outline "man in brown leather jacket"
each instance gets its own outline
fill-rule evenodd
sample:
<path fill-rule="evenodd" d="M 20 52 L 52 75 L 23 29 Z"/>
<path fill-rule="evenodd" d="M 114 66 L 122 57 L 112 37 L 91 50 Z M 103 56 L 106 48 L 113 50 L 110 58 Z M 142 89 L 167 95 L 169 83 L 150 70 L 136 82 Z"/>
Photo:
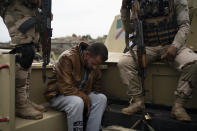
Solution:
<path fill-rule="evenodd" d="M 83 130 L 83 118 L 84 108 L 87 112 L 86 115 L 89 116 L 87 121 L 86 130 L 89 131 L 99 131 L 102 116 L 106 106 L 107 99 L 105 95 L 101 93 L 101 73 L 98 66 L 108 59 L 108 51 L 104 44 L 98 43 L 94 43 L 90 45 L 82 42 L 77 46 L 63 52 L 60 56 L 54 68 L 54 72 L 53 79 L 48 83 L 48 87 L 46 93 L 45 92 L 46 97 L 50 102 L 52 107 L 60 111 L 63 111 L 67 113 L 68 125 L 68 131 Z"/>

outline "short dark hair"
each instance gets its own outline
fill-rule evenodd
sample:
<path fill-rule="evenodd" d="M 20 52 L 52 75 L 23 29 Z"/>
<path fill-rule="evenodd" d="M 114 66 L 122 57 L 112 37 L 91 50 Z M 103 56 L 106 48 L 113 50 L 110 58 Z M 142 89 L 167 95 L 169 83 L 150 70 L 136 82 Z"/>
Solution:
<path fill-rule="evenodd" d="M 108 51 L 106 46 L 102 43 L 94 43 L 90 44 L 87 48 L 87 52 L 88 50 L 92 56 L 101 56 L 103 62 L 107 60 L 108 58 Z"/>

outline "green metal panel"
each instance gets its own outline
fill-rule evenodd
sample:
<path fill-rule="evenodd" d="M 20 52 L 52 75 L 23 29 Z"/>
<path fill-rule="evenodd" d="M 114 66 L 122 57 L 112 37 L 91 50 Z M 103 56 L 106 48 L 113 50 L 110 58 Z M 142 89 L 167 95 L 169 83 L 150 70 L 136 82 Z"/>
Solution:
<path fill-rule="evenodd" d="M 45 113 L 44 114 L 44 118 L 40 120 L 30 120 L 22 119 L 17 117 L 16 120 L 16 127 L 15 131 L 67 131 L 67 121 L 66 117 L 63 113 L 52 110 L 50 110 Z"/>
<path fill-rule="evenodd" d="M 42 68 L 41 64 L 36 64 L 38 65 L 33 64 L 32 69 L 31 77 L 30 86 L 31 84 L 30 93 L 30 99 L 35 102 L 39 104 L 47 102 L 46 101 L 46 99 L 44 97 L 43 93 L 44 93 L 47 86 L 48 79 L 45 83 L 43 83 L 42 76 Z M 46 73 L 47 77 L 51 76 L 52 74 L 52 66 L 48 66 L 46 70 Z"/>
<path fill-rule="evenodd" d="M 0 130 L 3 131 L 10 131 L 14 130 L 15 115 L 14 111 L 15 105 L 15 69 L 15 59 L 13 55 L 0 55 L 0 65 L 8 64 L 9 68 L 4 68 L 0 70 L 0 118 L 8 118 L 9 120 L 9 122 L 0 122 Z"/>
<path fill-rule="evenodd" d="M 188 47 L 195 51 L 197 51 L 197 8 L 195 8 L 191 10 L 192 14 L 192 20 L 190 30 L 190 32 L 187 39 L 186 44 Z"/>
<path fill-rule="evenodd" d="M 197 8 L 197 1 L 195 0 L 188 0 L 188 3 L 189 9 L 193 8 Z"/>
<path fill-rule="evenodd" d="M 130 96 L 126 95 L 126 86 L 125 88 L 121 82 L 119 73 L 118 69 L 116 65 L 116 63 L 109 63 L 107 67 L 109 68 L 103 70 L 102 73 L 103 71 L 102 83 L 105 93 L 109 98 L 112 98 L 124 100 L 128 100 Z"/>
<path fill-rule="evenodd" d="M 147 70 L 147 80 L 149 77 L 149 80 L 147 82 L 147 86 L 151 92 L 151 103 L 156 104 L 158 104 L 170 106 L 172 105 L 175 97 L 174 96 L 174 92 L 177 86 L 178 79 L 179 75 L 175 70 L 171 68 L 167 65 L 163 63 L 153 63 Z"/>

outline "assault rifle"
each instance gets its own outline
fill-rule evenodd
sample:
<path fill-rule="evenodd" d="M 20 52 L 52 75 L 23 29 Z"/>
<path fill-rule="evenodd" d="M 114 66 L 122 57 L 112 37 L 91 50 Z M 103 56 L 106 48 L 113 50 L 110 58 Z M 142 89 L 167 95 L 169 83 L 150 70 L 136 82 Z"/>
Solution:
<path fill-rule="evenodd" d="M 46 66 L 49 64 L 50 60 L 51 44 L 52 31 L 51 24 L 51 8 L 52 0 L 42 0 L 41 10 L 39 11 L 40 13 L 39 28 L 40 36 L 40 40 L 42 47 L 42 52 L 43 62 L 42 69 L 43 67 L 42 74 L 43 82 L 47 81 L 46 80 Z"/>
<path fill-rule="evenodd" d="M 130 2 L 132 5 L 133 18 L 131 22 L 132 22 L 134 27 L 132 28 L 134 29 L 133 33 L 129 35 L 131 40 L 130 45 L 129 43 L 131 50 L 136 44 L 137 48 L 137 54 L 138 60 L 139 74 L 141 78 L 142 90 L 142 94 L 145 95 L 145 91 L 144 84 L 145 77 L 146 61 L 146 51 L 144 43 L 143 30 L 143 24 L 142 20 L 139 19 L 138 15 L 138 11 L 139 7 L 138 0 L 131 0 L 131 2 Z"/>
<path fill-rule="evenodd" d="M 139 74 L 141 78 L 142 89 L 142 93 L 145 97 L 145 89 L 144 85 L 145 77 L 146 61 L 146 51 L 144 43 L 143 32 L 142 21 L 138 19 L 134 19 L 134 32 L 135 30 L 134 35 L 134 42 L 137 46 L 137 52 L 138 62 Z"/>
<path fill-rule="evenodd" d="M 129 50 L 134 53 L 132 49 L 136 44 L 137 48 L 137 54 L 138 68 L 139 76 L 141 77 L 141 81 L 142 95 L 145 96 L 145 86 L 144 88 L 145 79 L 146 61 L 146 51 L 144 43 L 143 30 L 143 23 L 141 19 L 140 19 L 138 15 L 139 9 L 140 9 L 138 0 L 129 0 L 131 5 L 132 14 L 132 18 L 131 22 L 133 23 L 133 33 L 129 35 L 131 42 L 129 44 L 131 49 Z M 145 129 L 145 125 L 147 126 L 150 131 L 154 131 L 154 128 L 153 128 L 149 125 L 147 120 L 151 119 L 151 118 L 148 113 L 147 113 L 145 109 L 142 112 L 142 118 L 136 121 L 135 123 L 131 128 L 133 129 L 139 124 L 142 122 L 142 131 L 146 130 Z"/>

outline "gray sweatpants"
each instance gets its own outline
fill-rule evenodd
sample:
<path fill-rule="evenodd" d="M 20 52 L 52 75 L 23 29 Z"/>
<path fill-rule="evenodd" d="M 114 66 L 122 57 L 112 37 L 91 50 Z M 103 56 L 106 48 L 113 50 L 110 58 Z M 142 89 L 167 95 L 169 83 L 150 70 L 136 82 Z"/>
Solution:
<path fill-rule="evenodd" d="M 51 107 L 57 109 L 58 111 L 62 111 L 67 113 L 68 127 L 68 131 L 83 131 L 83 117 L 84 103 L 82 99 L 80 97 L 76 96 L 69 96 L 59 95 L 51 100 Z M 104 111 L 106 107 L 107 99 L 105 95 L 103 94 L 96 94 L 92 92 L 89 95 L 91 102 L 91 109 L 89 117 L 87 123 L 86 127 L 86 131 L 99 131 L 101 123 L 102 116 Z"/>

